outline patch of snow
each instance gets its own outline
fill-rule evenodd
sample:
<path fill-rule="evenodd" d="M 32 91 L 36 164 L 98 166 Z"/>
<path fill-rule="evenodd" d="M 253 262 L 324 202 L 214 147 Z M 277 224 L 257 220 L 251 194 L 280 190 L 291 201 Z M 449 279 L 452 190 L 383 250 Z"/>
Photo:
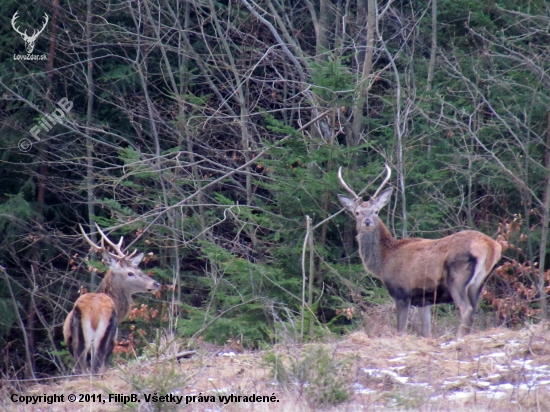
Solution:
<path fill-rule="evenodd" d="M 478 395 L 485 396 L 489 398 L 496 399 L 501 399 L 507 396 L 508 395 L 506 392 L 498 391 L 480 391 L 476 394 Z"/>
<path fill-rule="evenodd" d="M 411 386 L 415 386 L 420 387 L 432 388 L 431 387 L 428 383 L 416 382 L 412 382 L 408 384 Z"/>
<path fill-rule="evenodd" d="M 463 380 L 461 379 L 457 379 L 455 380 L 446 380 L 442 383 L 442 387 L 447 387 L 462 384 L 463 382 Z M 457 376 L 456 378 L 458 378 Z"/>
<path fill-rule="evenodd" d="M 396 373 L 390 370 L 386 370 L 372 369 L 363 368 L 363 371 L 369 376 L 375 378 L 380 378 L 384 376 L 384 375 L 388 376 L 397 382 L 403 384 L 407 383 L 407 382 L 409 378 L 400 376 Z"/>
<path fill-rule="evenodd" d="M 454 392 L 447 396 L 446 395 L 446 399 L 449 400 L 453 400 L 466 399 L 472 397 L 474 393 L 472 392 Z"/>
<path fill-rule="evenodd" d="M 375 393 L 378 391 L 371 389 L 367 388 L 362 385 L 358 383 L 353 383 L 354 391 L 357 394 L 366 394 Z"/>
<path fill-rule="evenodd" d="M 512 363 L 522 365 L 526 367 L 531 367 L 530 364 L 531 362 L 532 364 L 532 359 L 528 359 L 524 360 L 513 360 Z"/>
<path fill-rule="evenodd" d="M 388 360 L 388 362 L 398 362 L 403 360 L 407 358 L 409 356 L 398 356 L 398 357 L 391 359 Z"/>
<path fill-rule="evenodd" d="M 495 352 L 495 353 L 483 355 L 478 356 L 473 358 L 473 359 L 477 361 L 486 358 L 505 358 L 507 357 L 506 353 L 502 352 Z"/>
<path fill-rule="evenodd" d="M 489 389 L 494 391 L 501 390 L 510 390 L 514 389 L 514 385 L 513 385 L 509 383 L 500 383 L 502 384 L 492 385 L 489 388 Z"/>
<path fill-rule="evenodd" d="M 218 353 L 218 356 L 223 357 L 232 357 L 236 356 L 236 353 L 232 351 L 228 352 L 222 352 Z"/>

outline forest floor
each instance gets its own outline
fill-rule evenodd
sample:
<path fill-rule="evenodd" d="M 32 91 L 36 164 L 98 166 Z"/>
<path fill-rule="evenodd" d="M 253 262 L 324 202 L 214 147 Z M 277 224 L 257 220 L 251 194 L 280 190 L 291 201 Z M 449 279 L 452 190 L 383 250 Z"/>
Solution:
<path fill-rule="evenodd" d="M 550 410 L 550 327 L 538 325 L 516 330 L 497 328 L 475 333 L 458 342 L 450 335 L 430 340 L 413 334 L 401 335 L 391 332 L 373 338 L 362 332 L 355 332 L 327 343 L 304 345 L 279 345 L 266 351 L 245 351 L 237 346 L 221 348 L 205 343 L 196 344 L 197 353 L 189 358 L 168 361 L 137 359 L 110 370 L 101 377 L 66 377 L 49 384 L 34 384 L 19 395 L 29 396 L 63 394 L 64 402 L 49 404 L 43 401 L 33 405 L 11 402 L 10 396 L 18 392 L 6 385 L 0 403 L 6 411 L 108 411 L 125 410 L 148 411 L 162 410 L 211 411 L 303 411 L 319 410 L 342 411 L 391 410 L 452 411 L 483 411 Z M 66 400 L 69 394 L 96 395 L 96 401 L 70 403 Z M 126 395 L 137 394 L 139 402 L 123 404 L 114 395 Z M 146 402 L 145 395 L 170 393 L 170 397 L 158 402 Z M 271 402 L 249 402 L 252 394 L 266 397 Z M 279 369 L 273 359 L 281 361 Z M 334 406 L 335 398 L 343 402 Z M 274 379 L 274 373 L 279 373 L 279 379 Z M 312 354 L 308 361 L 303 357 Z"/>

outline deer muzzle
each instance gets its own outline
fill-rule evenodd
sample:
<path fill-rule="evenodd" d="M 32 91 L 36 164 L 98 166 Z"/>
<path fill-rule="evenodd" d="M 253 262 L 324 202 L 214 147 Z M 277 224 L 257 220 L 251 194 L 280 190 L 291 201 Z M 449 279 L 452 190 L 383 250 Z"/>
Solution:
<path fill-rule="evenodd" d="M 148 291 L 151 292 L 157 291 L 160 287 L 160 283 L 158 282 L 154 282 L 152 286 L 153 287 L 148 288 Z"/>
<path fill-rule="evenodd" d="M 371 227 L 374 226 L 374 221 L 373 219 L 368 217 L 363 220 L 363 226 L 367 227 Z"/>

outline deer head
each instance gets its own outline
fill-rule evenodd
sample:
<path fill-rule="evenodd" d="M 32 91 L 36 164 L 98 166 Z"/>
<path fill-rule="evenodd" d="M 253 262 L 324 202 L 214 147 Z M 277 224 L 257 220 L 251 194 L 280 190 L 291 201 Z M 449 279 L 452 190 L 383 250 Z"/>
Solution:
<path fill-rule="evenodd" d="M 26 50 L 29 55 L 34 51 L 35 43 L 38 37 L 44 30 L 49 20 L 48 16 L 45 12 L 44 17 L 44 24 L 40 30 L 33 29 L 35 30 L 31 36 L 27 35 L 27 30 L 21 32 L 15 24 L 17 19 L 19 18 L 17 10 L 13 16 L 11 21 L 13 29 L 19 34 L 21 35 L 25 43 Z"/>
<path fill-rule="evenodd" d="M 384 181 L 369 201 L 365 202 L 346 184 L 342 177 L 341 170 L 341 166 L 338 171 L 338 178 L 341 184 L 347 192 L 351 194 L 353 198 L 342 195 L 338 196 L 341 203 L 344 207 L 353 213 L 356 219 L 358 232 L 364 232 L 371 231 L 379 225 L 380 219 L 378 216 L 379 210 L 389 202 L 393 189 L 390 188 L 380 193 L 383 188 L 389 180 L 391 176 L 391 169 L 386 164 L 387 175 Z"/>
<path fill-rule="evenodd" d="M 141 271 L 138 266 L 145 255 L 142 253 L 137 254 L 137 249 L 133 252 L 129 254 L 122 251 L 123 236 L 121 237 L 117 245 L 109 239 L 96 223 L 96 227 L 101 237 L 101 247 L 94 243 L 86 234 L 81 225 L 79 225 L 84 237 L 94 250 L 103 253 L 104 262 L 108 264 L 110 270 L 104 279 L 100 288 L 101 292 L 109 294 L 120 294 L 129 297 L 135 293 L 144 292 L 153 292 L 159 289 L 159 283 Z M 105 246 L 105 242 L 109 244 L 114 251 L 114 253 L 107 250 Z M 127 310 L 119 312 L 120 317 Z M 115 303 L 118 296 L 114 296 Z"/>

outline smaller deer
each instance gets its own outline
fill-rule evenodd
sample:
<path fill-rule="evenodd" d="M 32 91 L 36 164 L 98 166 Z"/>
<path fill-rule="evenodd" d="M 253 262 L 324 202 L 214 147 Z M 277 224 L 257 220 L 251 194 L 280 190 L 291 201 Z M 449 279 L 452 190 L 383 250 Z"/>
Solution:
<path fill-rule="evenodd" d="M 461 321 L 457 333 L 458 338 L 471 332 L 476 308 L 484 283 L 501 256 L 501 245 L 489 237 L 477 231 L 465 230 L 440 239 L 407 238 L 398 240 L 393 237 L 378 215 L 379 211 L 389 202 L 393 189 L 381 190 L 391 177 L 391 169 L 386 165 L 387 177 L 369 201 L 365 203 L 343 180 L 340 167 L 338 173 L 338 178 L 343 188 L 354 197 L 339 195 L 339 200 L 346 209 L 352 212 L 356 220 L 360 256 L 366 269 L 381 280 L 396 303 L 398 332 L 404 332 L 408 322 L 409 309 L 411 305 L 419 307 L 422 323 L 422 334 L 426 337 L 431 334 L 430 313 L 430 305 L 454 302 L 460 311 Z"/>
<path fill-rule="evenodd" d="M 75 373 L 85 373 L 88 353 L 91 358 L 91 373 L 103 373 L 112 351 L 116 340 L 118 324 L 129 314 L 133 294 L 141 292 L 156 292 L 159 288 L 159 283 L 142 272 L 138 267 L 145 254 L 136 254 L 137 250 L 130 254 L 125 254 L 121 249 L 123 236 L 117 245 L 110 241 L 101 229 L 95 224 L 101 236 L 101 247 L 93 243 L 79 225 L 86 241 L 98 252 L 102 252 L 104 261 L 108 264 L 109 268 L 96 293 L 82 293 L 75 303 L 73 308 L 67 317 L 63 328 L 64 338 L 70 353 L 75 359 Z M 115 253 L 108 252 L 104 245 L 105 241 L 114 249 Z"/>

